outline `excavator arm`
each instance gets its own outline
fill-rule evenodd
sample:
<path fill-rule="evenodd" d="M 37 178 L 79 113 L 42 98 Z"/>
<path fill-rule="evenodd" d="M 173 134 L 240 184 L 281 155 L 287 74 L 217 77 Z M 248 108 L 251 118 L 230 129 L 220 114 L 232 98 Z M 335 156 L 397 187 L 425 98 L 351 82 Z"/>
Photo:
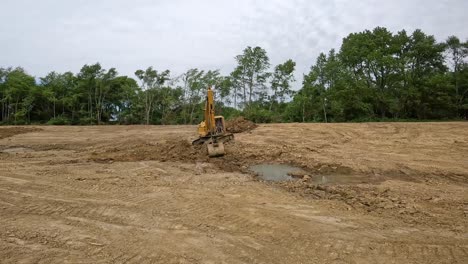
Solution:
<path fill-rule="evenodd" d="M 205 102 L 204 115 L 204 119 L 200 124 L 198 130 L 199 136 L 202 137 L 214 134 L 216 130 L 215 131 L 216 122 L 215 124 L 214 103 L 214 94 L 210 87 L 209 87 L 207 91 L 206 101 Z"/>
<path fill-rule="evenodd" d="M 198 129 L 199 138 L 191 143 L 195 145 L 202 144 L 206 144 L 207 148 L 208 154 L 211 157 L 221 156 L 225 154 L 224 147 L 223 143 L 233 139 L 233 135 L 227 132 L 226 134 L 224 116 L 215 116 L 214 99 L 214 93 L 211 87 L 208 87 L 207 92 L 204 111 L 204 120 L 199 124 Z"/>

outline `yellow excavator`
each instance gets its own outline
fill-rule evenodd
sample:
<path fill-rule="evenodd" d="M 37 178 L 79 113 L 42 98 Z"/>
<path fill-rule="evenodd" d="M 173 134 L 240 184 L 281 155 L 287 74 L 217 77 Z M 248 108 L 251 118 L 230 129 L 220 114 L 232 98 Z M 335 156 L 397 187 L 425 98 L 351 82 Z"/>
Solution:
<path fill-rule="evenodd" d="M 214 107 L 214 93 L 210 86 L 208 87 L 205 105 L 204 114 L 204 120 L 199 124 L 198 129 L 199 138 L 192 142 L 193 145 L 201 145 L 205 144 L 207 146 L 207 150 L 209 157 L 214 157 L 223 156 L 225 153 L 224 147 L 224 143 L 233 139 L 234 135 L 231 133 L 227 133 L 226 130 L 225 121 L 223 116 L 215 116 Z"/>

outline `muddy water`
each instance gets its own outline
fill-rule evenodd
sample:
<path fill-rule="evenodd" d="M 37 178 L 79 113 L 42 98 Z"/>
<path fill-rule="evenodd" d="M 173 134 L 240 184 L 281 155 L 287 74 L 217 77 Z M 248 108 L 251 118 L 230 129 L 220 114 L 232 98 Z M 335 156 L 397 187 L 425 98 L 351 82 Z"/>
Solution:
<path fill-rule="evenodd" d="M 370 183 L 374 183 L 380 181 L 382 179 L 367 175 L 349 174 L 333 174 L 331 175 L 311 175 L 311 179 L 309 181 L 314 183 L 317 184 L 331 185 L 332 184 L 351 184 Z"/>
<path fill-rule="evenodd" d="M 296 180 L 302 178 L 295 178 L 290 176 L 290 173 L 296 173 L 300 172 L 309 177 L 308 181 L 312 183 L 319 184 L 329 185 L 338 184 L 349 184 L 372 183 L 378 182 L 382 180 L 374 176 L 369 175 L 351 174 L 330 174 L 324 175 L 309 173 L 298 167 L 282 164 L 259 164 L 248 167 L 251 171 L 258 175 L 259 178 L 266 181 L 287 181 Z"/>
<path fill-rule="evenodd" d="M 259 165 L 254 165 L 249 167 L 250 170 L 256 174 L 262 179 L 268 181 L 289 181 L 295 179 L 287 174 L 294 171 L 302 170 L 300 168 L 291 166 L 290 165 L 280 164 L 257 164 Z"/>

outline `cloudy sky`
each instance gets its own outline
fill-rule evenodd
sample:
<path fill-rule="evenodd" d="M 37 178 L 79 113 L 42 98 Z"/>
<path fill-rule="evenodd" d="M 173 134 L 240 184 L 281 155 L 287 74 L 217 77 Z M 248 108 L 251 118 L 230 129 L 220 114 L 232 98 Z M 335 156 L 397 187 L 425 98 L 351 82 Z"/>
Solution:
<path fill-rule="evenodd" d="M 396 0 L 388 1 L 366 0 L 347 1 L 343 0 L 210 0 L 191 1 L 187 0 L 39 0 L 1 0 L 0 31 L 0 67 L 13 66 L 23 66 L 31 75 L 42 76 L 53 70 L 61 72 L 68 71 L 78 72 L 82 65 L 99 62 L 106 68 L 115 67 L 122 74 L 133 76 L 134 70 L 151 66 L 161 70 L 169 69 L 176 75 L 190 68 L 219 69 L 226 75 L 235 67 L 234 56 L 241 53 L 246 46 L 260 46 L 266 49 L 272 64 L 281 63 L 290 58 L 297 62 L 299 79 L 314 62 L 317 55 L 332 48 L 339 48 L 342 38 L 349 34 L 378 26 L 384 26 L 395 32 L 404 28 L 409 31 L 420 28 L 426 33 L 435 35 L 438 40 L 443 40 L 450 35 L 456 35 L 463 39 L 468 39 L 467 0 Z"/>

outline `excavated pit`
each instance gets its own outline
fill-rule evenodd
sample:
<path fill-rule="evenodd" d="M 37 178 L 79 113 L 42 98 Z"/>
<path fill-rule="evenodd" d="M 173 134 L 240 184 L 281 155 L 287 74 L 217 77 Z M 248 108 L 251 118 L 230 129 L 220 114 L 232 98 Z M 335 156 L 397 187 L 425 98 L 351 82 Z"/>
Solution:
<path fill-rule="evenodd" d="M 277 182 L 280 181 L 290 181 L 295 179 L 288 173 L 301 169 L 299 168 L 288 165 L 280 164 L 260 164 L 254 165 L 249 167 L 249 170 L 256 174 L 260 180 L 271 181 Z"/>
<path fill-rule="evenodd" d="M 226 143 L 226 156 L 210 158 L 207 154 L 206 146 L 192 146 L 189 140 L 182 140 L 170 138 L 160 142 L 150 142 L 143 140 L 135 140 L 120 146 L 100 146 L 92 151 L 89 160 L 102 163 L 115 162 L 126 162 L 154 160 L 163 162 L 210 163 L 220 170 L 228 172 L 240 172 L 252 175 L 255 179 L 270 182 L 290 182 L 298 180 L 312 184 L 329 185 L 349 185 L 366 183 L 371 184 L 377 184 L 383 181 L 383 178 L 372 174 L 361 173 L 339 165 L 333 164 L 309 163 L 299 163 L 289 152 L 279 152 L 273 149 L 267 149 L 261 153 L 254 152 L 241 142 L 231 141 Z"/>
<path fill-rule="evenodd" d="M 382 177 L 363 174 L 321 174 L 314 172 L 309 172 L 299 167 L 285 164 L 279 164 L 265 163 L 250 166 L 249 171 L 253 173 L 260 180 L 271 182 L 281 182 L 299 180 L 313 184 L 328 185 L 347 185 L 369 183 L 378 183 L 382 181 Z"/>

